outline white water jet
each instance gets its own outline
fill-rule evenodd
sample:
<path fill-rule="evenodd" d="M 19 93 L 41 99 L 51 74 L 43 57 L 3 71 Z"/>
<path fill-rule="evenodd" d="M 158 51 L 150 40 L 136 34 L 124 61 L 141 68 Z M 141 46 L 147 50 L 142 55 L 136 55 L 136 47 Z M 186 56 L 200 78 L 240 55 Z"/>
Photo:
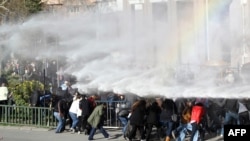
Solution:
<path fill-rule="evenodd" d="M 81 91 L 88 92 L 92 90 L 107 91 L 113 91 L 117 93 L 133 93 L 142 96 L 162 95 L 173 98 L 178 97 L 226 97 L 234 98 L 249 97 L 247 93 L 250 89 L 246 84 L 229 84 L 217 86 L 215 82 L 217 75 L 222 69 L 212 68 L 216 72 L 204 71 L 208 69 L 200 69 L 203 67 L 197 51 L 190 50 L 190 52 L 185 52 L 186 56 L 193 55 L 186 61 L 190 63 L 186 65 L 189 67 L 182 69 L 178 74 L 179 68 L 177 61 L 178 56 L 172 47 L 165 43 L 170 42 L 171 38 L 171 29 L 168 29 L 168 24 L 166 23 L 152 21 L 143 16 L 138 16 L 134 22 L 129 15 L 113 12 L 115 13 L 102 14 L 90 13 L 87 15 L 82 15 L 65 18 L 57 18 L 63 15 L 41 15 L 34 17 L 20 25 L 14 25 L 10 26 L 4 25 L 0 26 L 0 31 L 8 37 L 0 41 L 0 45 L 5 45 L 14 52 L 21 52 L 22 55 L 40 58 L 60 56 L 65 56 L 67 59 L 67 63 L 64 68 L 64 72 L 71 74 L 76 76 L 78 81 L 73 87 L 78 87 Z M 54 37 L 57 41 L 57 45 L 49 45 L 44 42 L 48 36 Z M 187 70 L 193 72 L 193 77 L 188 83 L 189 76 L 184 76 Z M 37 50 L 39 54 L 32 54 L 31 49 Z M 177 81 L 178 76 L 184 77 L 184 80 Z"/>

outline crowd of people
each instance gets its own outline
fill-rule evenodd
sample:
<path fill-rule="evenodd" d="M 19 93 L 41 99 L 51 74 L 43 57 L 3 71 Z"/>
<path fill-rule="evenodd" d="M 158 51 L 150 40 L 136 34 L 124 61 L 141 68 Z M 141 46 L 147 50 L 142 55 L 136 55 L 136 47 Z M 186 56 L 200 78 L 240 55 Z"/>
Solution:
<path fill-rule="evenodd" d="M 106 116 L 105 111 L 106 113 L 107 103 L 100 103 L 98 104 L 95 102 L 96 98 L 93 94 L 93 96 L 86 97 L 88 96 L 78 93 L 80 92 L 75 92 L 72 102 L 68 99 L 64 98 L 59 99 L 56 103 L 54 107 L 54 115 L 58 122 L 57 129 L 56 127 L 55 133 L 62 133 L 66 128 L 65 129 L 67 119 L 70 119 L 70 129 L 69 129 L 72 133 L 76 133 L 77 132 L 79 134 L 84 133 L 85 135 L 89 135 L 89 140 L 93 140 L 93 138 L 97 129 L 99 129 L 102 134 L 103 132 L 103 134 L 105 138 L 109 138 L 109 135 L 103 127 Z"/>
<path fill-rule="evenodd" d="M 138 97 L 133 101 L 128 101 L 133 103 L 131 104 L 127 104 L 114 102 L 116 111 L 117 120 L 121 123 L 124 140 L 131 140 L 138 139 L 142 141 L 148 141 L 154 137 L 168 141 L 174 139 L 177 141 L 184 141 L 188 136 L 191 141 L 197 141 L 204 140 L 206 134 L 215 134 L 219 138 L 223 138 L 224 134 L 224 125 L 231 124 L 250 124 L 249 116 L 250 102 L 248 99 L 217 99 L 195 98 L 189 98 L 169 99 L 165 97 Z M 73 133 L 83 133 L 89 136 L 89 140 L 93 140 L 96 131 L 98 128 L 105 138 L 109 138 L 109 133 L 103 128 L 104 124 L 107 119 L 107 112 L 111 111 L 106 109 L 112 105 L 112 101 L 96 102 L 97 97 L 84 95 L 76 91 L 71 102 L 63 98 L 58 101 L 54 108 L 54 115 L 59 122 L 55 132 L 60 133 L 65 130 L 66 123 L 66 119 L 71 119 L 69 130 Z"/>
<path fill-rule="evenodd" d="M 145 140 L 149 141 L 152 135 L 152 127 L 157 128 L 156 132 L 159 139 L 163 137 L 167 141 L 174 139 L 178 141 L 184 141 L 188 135 L 191 141 L 205 140 L 205 134 L 207 133 L 212 134 L 210 133 L 216 134 L 219 138 L 223 138 L 224 134 L 224 125 L 231 124 L 249 124 L 249 109 L 250 107 L 248 99 L 205 99 L 201 98 L 185 99 L 176 99 L 176 100 L 164 98 L 158 98 L 150 101 L 144 99 L 137 101 L 133 104 L 131 108 L 127 109 L 130 112 L 126 112 L 122 108 L 119 113 L 119 118 L 123 126 L 122 132 L 123 130 L 124 139 L 127 139 L 131 141 L 137 136 L 141 141 Z M 139 131 L 137 135 L 136 133 L 137 129 Z"/>

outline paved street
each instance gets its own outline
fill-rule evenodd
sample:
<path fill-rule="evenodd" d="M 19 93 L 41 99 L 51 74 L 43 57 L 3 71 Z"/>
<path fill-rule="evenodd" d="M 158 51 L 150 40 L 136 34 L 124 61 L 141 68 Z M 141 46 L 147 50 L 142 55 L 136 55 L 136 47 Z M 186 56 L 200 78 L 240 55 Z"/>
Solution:
<path fill-rule="evenodd" d="M 55 134 L 54 131 L 55 130 L 50 130 L 42 128 L 21 127 L 20 127 L 2 126 L 0 126 L 0 141 L 54 141 L 87 141 L 89 137 L 83 134 L 71 134 L 71 132 L 64 132 L 59 134 Z M 93 137 L 97 140 L 100 141 L 112 140 L 113 141 L 119 141 L 123 140 L 123 139 L 120 132 L 116 129 L 112 131 L 111 129 L 107 131 L 109 132 L 111 138 L 109 139 L 104 138 L 97 130 L 97 134 Z"/>
<path fill-rule="evenodd" d="M 54 130 L 50 130 L 42 128 L 20 127 L 4 126 L 0 126 L 0 141 L 87 141 L 89 137 L 83 134 L 71 134 L 71 132 L 64 132 L 60 134 L 56 134 L 55 135 Z M 97 134 L 94 137 L 96 141 L 108 141 L 106 140 L 115 141 L 124 141 L 120 130 L 116 129 L 111 129 L 107 130 L 110 135 L 110 138 L 108 139 L 104 138 L 97 130 Z M 215 137 L 207 140 L 208 141 L 221 141 Z"/>

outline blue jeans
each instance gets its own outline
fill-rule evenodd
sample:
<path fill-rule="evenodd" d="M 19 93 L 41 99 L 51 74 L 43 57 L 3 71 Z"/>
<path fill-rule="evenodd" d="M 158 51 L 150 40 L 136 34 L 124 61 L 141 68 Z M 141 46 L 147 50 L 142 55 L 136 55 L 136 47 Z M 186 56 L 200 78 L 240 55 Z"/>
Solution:
<path fill-rule="evenodd" d="M 124 135 L 127 127 L 128 119 L 125 117 L 118 117 L 123 127 L 122 130 L 122 131 Z"/>
<path fill-rule="evenodd" d="M 72 125 L 71 128 L 75 129 L 78 123 L 79 119 L 77 118 L 77 114 L 70 112 L 69 113 L 69 114 L 73 122 L 72 121 Z"/>
<path fill-rule="evenodd" d="M 229 124 L 232 119 L 235 119 L 237 121 L 237 125 L 240 125 L 239 115 L 236 113 L 234 113 L 230 111 L 228 111 L 227 113 L 226 111 L 224 122 L 223 124 L 225 125 Z M 221 134 L 222 135 L 224 135 L 224 127 L 222 127 Z"/>
<path fill-rule="evenodd" d="M 106 139 L 107 137 L 108 139 L 109 135 L 103 127 L 104 126 L 99 126 L 96 128 L 92 127 L 92 128 L 89 135 L 88 140 L 93 140 L 94 134 L 95 136 L 96 129 L 99 129 L 102 134 L 103 134 Z"/>
<path fill-rule="evenodd" d="M 180 123 L 179 126 L 174 130 L 178 133 L 181 132 L 183 129 L 187 127 L 187 124 Z"/>
<path fill-rule="evenodd" d="M 55 132 L 58 133 L 62 132 L 63 128 L 64 130 L 65 122 L 65 118 L 60 116 L 61 115 L 57 112 L 54 112 L 54 115 L 57 120 L 58 120 L 58 124 Z"/>
<path fill-rule="evenodd" d="M 185 141 L 186 134 L 188 131 L 188 130 L 192 131 L 192 125 L 193 124 L 189 123 L 185 125 L 187 126 L 181 130 L 180 134 L 177 139 L 177 141 Z M 198 141 L 199 134 L 199 130 L 198 129 L 195 133 L 194 138 L 193 136 L 193 141 Z"/>
<path fill-rule="evenodd" d="M 173 121 L 169 120 L 167 121 L 161 121 L 161 124 L 164 128 L 165 129 L 167 130 L 165 132 L 166 136 L 170 137 L 173 129 L 174 123 Z"/>

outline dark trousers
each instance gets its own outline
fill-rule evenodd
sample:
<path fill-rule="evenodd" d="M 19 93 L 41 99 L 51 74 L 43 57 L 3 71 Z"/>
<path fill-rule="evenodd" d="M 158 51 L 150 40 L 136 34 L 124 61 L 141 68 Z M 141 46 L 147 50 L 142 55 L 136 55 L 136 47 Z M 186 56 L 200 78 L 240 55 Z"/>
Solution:
<path fill-rule="evenodd" d="M 145 139 L 144 130 L 144 126 L 140 125 L 142 126 L 136 125 L 131 125 L 132 127 L 131 131 L 128 137 L 130 141 L 131 140 L 136 136 L 136 134 L 137 128 L 139 130 L 140 134 L 141 138 L 140 136 L 141 140 L 144 139 Z"/>
<path fill-rule="evenodd" d="M 2 121 L 2 116 L 4 116 L 6 111 L 5 112 L 5 107 L 4 106 L 0 106 L 0 121 Z M 0 101 L 0 105 L 7 105 L 7 100 L 3 100 L 5 101 Z M 7 120 L 7 119 L 6 118 L 6 120 Z"/>
<path fill-rule="evenodd" d="M 82 116 L 78 116 L 78 121 L 77 128 L 78 126 L 78 131 L 82 132 Z"/>
<path fill-rule="evenodd" d="M 156 126 L 157 130 L 157 134 L 159 132 L 160 128 L 160 126 L 158 125 L 151 124 L 147 124 L 146 127 L 146 141 L 149 141 L 151 134 L 153 126 Z"/>
<path fill-rule="evenodd" d="M 78 126 L 78 130 L 81 131 L 88 130 L 87 133 L 88 135 L 90 131 L 90 129 L 87 129 L 87 124 L 88 124 L 87 120 L 89 116 L 79 116 L 78 119 L 79 119 Z"/>
<path fill-rule="evenodd" d="M 87 121 L 89 116 L 82 116 L 82 129 L 85 130 L 87 129 L 88 122 Z M 90 126 L 90 125 L 89 124 L 89 126 Z"/>
<path fill-rule="evenodd" d="M 106 139 L 107 137 L 108 139 L 109 135 L 103 127 L 104 126 L 100 125 L 99 126 L 95 128 L 96 127 L 92 127 L 91 130 L 91 131 L 88 138 L 89 140 L 93 140 L 94 135 L 95 135 L 97 129 L 99 129 L 99 130 L 103 135 Z"/>

